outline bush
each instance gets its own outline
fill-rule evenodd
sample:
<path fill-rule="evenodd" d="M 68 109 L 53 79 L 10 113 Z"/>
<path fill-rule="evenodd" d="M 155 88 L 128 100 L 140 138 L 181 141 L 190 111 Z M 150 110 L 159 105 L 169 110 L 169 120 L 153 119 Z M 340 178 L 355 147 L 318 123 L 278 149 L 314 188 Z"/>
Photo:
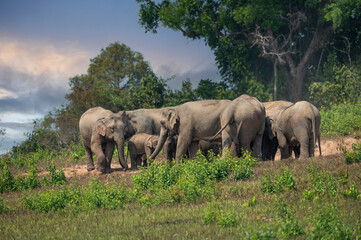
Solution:
<path fill-rule="evenodd" d="M 281 174 L 277 175 L 271 174 L 266 170 L 264 171 L 264 175 L 261 180 L 261 190 L 265 193 L 270 193 L 272 194 L 280 192 L 286 190 L 296 190 L 296 185 L 295 180 L 291 172 L 288 168 L 283 168 Z"/>
<path fill-rule="evenodd" d="M 351 164 L 356 162 L 360 162 L 361 160 L 361 142 L 356 142 L 358 143 L 353 143 L 352 146 L 351 151 L 349 151 L 344 148 L 343 151 L 345 157 L 345 161 L 347 164 Z"/>
<path fill-rule="evenodd" d="M 4 192 L 5 191 L 11 191 L 16 190 L 16 185 L 13 176 L 10 171 L 7 165 L 8 164 L 5 164 L 0 172 L 0 193 Z"/>
<path fill-rule="evenodd" d="M 352 239 L 352 229 L 341 222 L 338 217 L 336 207 L 332 206 L 325 206 L 314 215 L 312 227 L 311 231 L 311 235 L 313 239 Z"/>
<path fill-rule="evenodd" d="M 246 179 L 253 176 L 253 167 L 257 164 L 257 160 L 253 158 L 246 152 L 242 158 L 232 158 L 230 155 L 225 158 L 218 157 L 211 155 L 209 161 L 199 152 L 194 160 L 183 160 L 178 162 L 164 165 L 159 165 L 153 164 L 147 169 L 142 169 L 140 173 L 132 176 L 135 194 L 138 195 L 138 199 L 144 204 L 159 203 L 165 202 L 169 203 L 178 202 L 193 202 L 200 198 L 214 196 L 218 191 L 216 185 L 216 181 L 228 181 L 229 176 L 233 180 Z"/>
<path fill-rule="evenodd" d="M 72 211 L 79 211 L 92 210 L 96 208 L 113 209 L 122 208 L 128 194 L 123 186 L 112 183 L 102 184 L 97 178 L 93 178 L 88 187 L 84 187 L 80 186 L 76 187 L 72 186 L 62 188 L 57 190 L 53 189 L 47 190 L 46 192 L 31 196 L 24 194 L 22 200 L 22 206 L 27 209 L 42 212 L 47 212 L 60 210 L 66 208 Z"/>
<path fill-rule="evenodd" d="M 320 128 L 322 135 L 335 136 L 346 135 L 353 134 L 353 133 L 361 130 L 361 103 L 357 103 L 355 104 L 349 104 L 333 105 L 329 110 L 325 111 L 326 110 L 321 110 L 321 117 L 322 119 Z"/>

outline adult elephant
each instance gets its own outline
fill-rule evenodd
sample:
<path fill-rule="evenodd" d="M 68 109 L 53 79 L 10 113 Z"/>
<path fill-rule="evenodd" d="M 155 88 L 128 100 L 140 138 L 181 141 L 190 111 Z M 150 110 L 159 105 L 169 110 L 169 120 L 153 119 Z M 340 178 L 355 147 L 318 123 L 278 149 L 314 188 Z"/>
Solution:
<path fill-rule="evenodd" d="M 110 171 L 111 161 L 116 143 L 119 153 L 119 162 L 125 170 L 129 167 L 128 166 L 124 158 L 124 137 L 123 132 L 127 131 L 128 122 L 127 117 L 125 112 L 114 113 L 101 107 L 95 107 L 86 111 L 81 117 L 79 123 L 79 127 L 80 133 L 86 153 L 87 169 L 89 171 L 96 169 L 104 173 Z M 93 159 L 92 157 L 93 153 L 96 155 L 97 159 L 96 167 L 94 167 Z"/>
<path fill-rule="evenodd" d="M 293 104 L 292 102 L 284 101 L 273 101 L 269 102 L 264 102 L 262 103 L 265 108 L 266 113 L 265 124 L 265 128 L 262 140 L 262 160 L 274 160 L 275 158 L 276 153 L 278 149 L 278 142 L 275 131 L 274 132 L 273 125 L 275 120 L 279 113 L 286 108 L 292 105 Z"/>
<path fill-rule="evenodd" d="M 239 156 L 240 154 L 239 147 L 244 150 L 251 152 L 254 157 L 260 158 L 261 156 L 262 138 L 265 126 L 265 109 L 261 102 L 258 101 L 258 99 L 245 94 L 233 100 L 224 110 L 221 115 L 221 130 L 216 135 L 222 132 L 222 154 L 225 158 L 226 149 L 230 149 L 232 156 Z M 234 144 L 237 148 L 231 147 Z"/>
<path fill-rule="evenodd" d="M 300 101 L 283 108 L 277 115 L 273 121 L 271 128 L 277 138 L 278 143 L 281 151 L 281 159 L 288 158 L 291 156 L 292 150 L 295 150 L 296 157 L 305 158 L 314 156 L 314 150 L 316 146 L 316 139 L 318 140 L 319 150 L 321 155 L 320 134 L 319 130 L 321 118 L 318 109 L 307 101 Z"/>
<path fill-rule="evenodd" d="M 189 151 L 190 158 L 193 158 L 198 150 L 198 140 L 210 140 L 220 129 L 220 116 L 223 111 L 231 101 L 229 100 L 203 100 L 201 101 L 188 102 L 178 106 L 167 108 L 162 111 L 162 119 L 160 122 L 162 126 L 160 134 L 160 139 L 157 147 L 150 158 L 155 158 L 163 146 L 166 140 L 169 135 L 178 135 L 176 158 L 177 161 Z M 221 137 L 217 135 L 215 141 L 221 141 Z"/>

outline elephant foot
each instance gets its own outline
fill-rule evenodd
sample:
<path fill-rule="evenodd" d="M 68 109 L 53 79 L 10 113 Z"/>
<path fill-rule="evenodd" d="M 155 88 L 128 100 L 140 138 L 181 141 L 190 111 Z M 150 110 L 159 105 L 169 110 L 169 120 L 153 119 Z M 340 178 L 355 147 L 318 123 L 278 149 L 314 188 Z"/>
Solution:
<path fill-rule="evenodd" d="M 95 167 L 93 166 L 91 167 L 87 167 L 87 171 L 89 172 L 95 170 Z"/>
<path fill-rule="evenodd" d="M 104 168 L 102 168 L 98 166 L 97 165 L 96 170 L 97 170 L 102 173 L 106 173 L 106 169 Z"/>

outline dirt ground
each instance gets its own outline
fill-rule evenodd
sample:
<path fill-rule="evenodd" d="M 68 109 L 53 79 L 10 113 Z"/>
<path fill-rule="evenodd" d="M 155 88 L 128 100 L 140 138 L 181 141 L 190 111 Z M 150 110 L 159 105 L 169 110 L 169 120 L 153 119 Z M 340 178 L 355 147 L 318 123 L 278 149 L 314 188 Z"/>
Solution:
<path fill-rule="evenodd" d="M 321 138 L 321 146 L 322 156 L 325 157 L 341 155 L 344 153 L 340 150 L 340 146 L 344 146 L 348 149 L 350 149 L 353 143 L 357 142 L 358 140 L 352 136 L 342 136 L 344 137 L 330 138 Z M 65 168 L 63 170 L 67 178 L 73 178 L 80 177 L 85 175 L 89 176 L 96 175 L 101 175 L 101 173 L 95 170 L 90 172 L 86 171 L 86 164 L 82 165 L 77 165 L 73 167 Z M 112 165 L 112 173 L 109 174 L 113 175 L 128 176 L 136 173 L 138 170 L 130 170 L 124 171 L 117 161 L 116 162 L 114 158 Z M 315 151 L 315 158 L 320 157 L 318 147 Z M 280 159 L 280 154 L 278 150 L 276 157 L 276 161 Z"/>

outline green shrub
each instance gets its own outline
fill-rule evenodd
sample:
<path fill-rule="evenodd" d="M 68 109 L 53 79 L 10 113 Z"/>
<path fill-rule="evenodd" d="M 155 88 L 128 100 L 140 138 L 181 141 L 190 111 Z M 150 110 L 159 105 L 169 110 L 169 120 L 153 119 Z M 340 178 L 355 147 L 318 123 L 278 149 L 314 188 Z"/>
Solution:
<path fill-rule="evenodd" d="M 6 208 L 4 203 L 2 195 L 0 195 L 0 214 L 4 212 Z"/>
<path fill-rule="evenodd" d="M 332 206 L 325 206 L 315 213 L 312 222 L 312 227 L 310 233 L 313 239 L 352 239 L 352 229 L 344 224 L 342 222 L 338 217 L 336 207 Z"/>
<path fill-rule="evenodd" d="M 66 181 L 65 173 L 64 172 L 61 167 L 58 171 L 57 171 L 55 167 L 54 161 L 50 161 L 52 162 L 49 162 L 46 170 L 49 171 L 50 176 L 50 180 L 48 179 L 44 176 L 43 181 L 42 180 L 43 185 L 48 185 L 46 186 L 55 185 L 60 185 L 65 183 Z"/>
<path fill-rule="evenodd" d="M 283 199 L 277 199 L 275 203 L 276 215 L 280 224 L 279 232 L 282 237 L 282 238 L 287 239 L 297 236 L 302 235 L 305 233 L 302 227 L 299 222 L 294 216 L 294 214 L 287 205 Z"/>
<path fill-rule="evenodd" d="M 356 162 L 360 162 L 361 160 L 361 142 L 356 142 L 358 143 L 353 143 L 352 146 L 351 151 L 349 151 L 345 149 L 343 149 L 343 152 L 345 157 L 345 161 L 347 164 L 351 164 Z"/>
<path fill-rule="evenodd" d="M 348 187 L 349 188 L 345 189 L 340 193 L 344 196 L 348 198 L 357 199 L 357 198 L 361 198 L 361 194 L 357 188 L 355 187 L 355 183 L 351 183 Z"/>
<path fill-rule="evenodd" d="M 29 196 L 24 193 L 22 200 L 22 206 L 27 209 L 42 212 L 57 211 L 66 208 L 72 211 L 79 211 L 92 210 L 96 208 L 113 209 L 122 208 L 128 194 L 123 186 L 112 183 L 102 183 L 97 178 L 93 178 L 88 187 L 84 187 L 80 186 L 76 187 L 70 186 L 59 189 L 51 189 L 37 195 Z"/>
<path fill-rule="evenodd" d="M 13 176 L 10 171 L 7 165 L 6 163 L 0 171 L 0 193 L 4 192 L 5 191 L 11 191 L 16 190 L 16 185 Z"/>
<path fill-rule="evenodd" d="M 257 164 L 257 160 L 253 158 L 247 153 L 241 158 L 233 158 L 229 155 L 225 159 L 211 154 L 208 160 L 199 152 L 194 160 L 190 160 L 184 159 L 178 162 L 161 165 L 153 164 L 146 169 L 142 169 L 140 173 L 132 175 L 134 190 L 134 194 L 139 196 L 138 200 L 142 203 L 146 204 L 166 202 L 168 203 L 179 202 L 193 202 L 202 197 L 207 198 L 216 194 L 217 195 L 218 190 L 216 186 L 216 181 L 227 181 L 229 176 L 232 180 L 246 179 L 253 176 L 253 167 Z"/>
<path fill-rule="evenodd" d="M 311 189 L 305 190 L 303 193 L 303 199 L 306 200 L 313 200 L 319 197 L 320 196 L 336 196 L 339 190 L 339 185 L 335 177 L 331 176 L 329 172 L 324 173 L 319 171 L 318 170 L 315 166 L 308 168 L 307 172 L 310 179 L 311 185 L 312 183 Z"/>
<path fill-rule="evenodd" d="M 272 194 L 280 192 L 286 190 L 296 190 L 296 185 L 295 180 L 291 172 L 288 168 L 283 168 L 281 174 L 272 175 L 266 170 L 264 171 L 264 175 L 261 180 L 261 189 L 264 193 L 268 193 Z"/>
<path fill-rule="evenodd" d="M 361 103 L 354 104 L 349 104 L 333 105 L 330 109 L 325 111 L 321 109 L 321 119 L 322 119 L 320 128 L 322 135 L 334 136 L 347 135 L 361 130 Z"/>

